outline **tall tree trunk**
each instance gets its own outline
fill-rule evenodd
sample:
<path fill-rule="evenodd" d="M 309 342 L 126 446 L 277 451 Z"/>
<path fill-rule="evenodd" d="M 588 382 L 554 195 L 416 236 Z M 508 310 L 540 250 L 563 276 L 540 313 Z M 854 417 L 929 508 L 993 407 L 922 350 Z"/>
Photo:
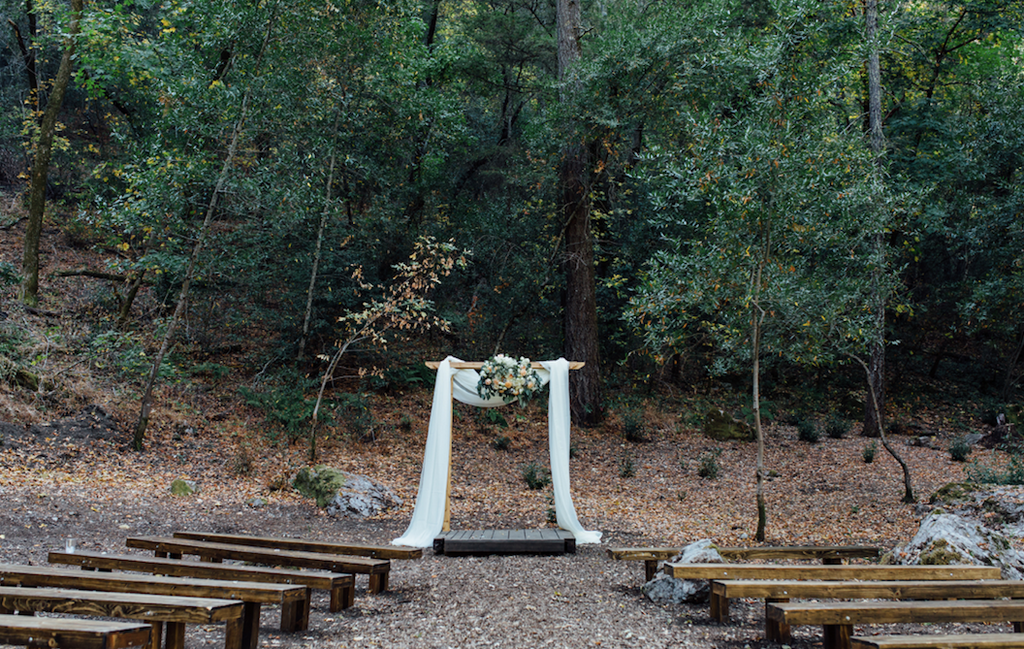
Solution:
<path fill-rule="evenodd" d="M 41 123 L 29 187 L 29 214 L 23 244 L 22 281 L 19 289 L 19 298 L 25 305 L 34 306 L 38 304 L 39 268 L 39 249 L 42 225 L 45 211 L 45 201 L 48 173 L 52 152 L 57 120 L 70 79 L 76 40 L 80 30 L 80 23 L 83 11 L 83 0 L 72 0 L 72 18 L 65 41 L 64 50 Z"/>
<path fill-rule="evenodd" d="M 228 150 L 209 202 L 201 228 L 186 269 L 186 274 L 180 291 L 175 310 L 165 332 L 159 351 L 156 356 L 141 398 L 139 416 L 133 438 L 133 447 L 137 450 L 142 451 L 153 403 L 153 390 L 159 375 L 159 369 L 183 313 L 199 256 L 202 251 L 214 217 L 218 200 L 233 164 L 245 125 L 253 85 L 250 81 L 243 96 L 239 116 L 235 123 Z M 270 41 L 277 12 L 272 12 L 255 66 L 253 74 L 257 75 L 264 54 Z"/>
<path fill-rule="evenodd" d="M 559 173 L 562 201 L 561 208 L 565 224 L 565 265 L 566 281 L 564 325 L 565 329 L 565 354 L 568 359 L 585 361 L 586 365 L 575 374 L 570 384 L 570 402 L 572 418 L 576 421 L 589 426 L 601 420 L 601 392 L 594 261 L 594 245 L 591 228 L 588 178 L 587 148 L 583 142 L 572 141 L 564 148 Z M 581 12 L 579 0 L 557 0 L 558 70 L 563 102 L 570 102 L 580 87 L 572 68 L 580 57 Z M 571 137 L 578 137 L 574 129 L 570 128 Z"/>
<path fill-rule="evenodd" d="M 884 264 L 878 264 L 874 270 L 873 285 L 875 317 L 875 334 L 870 347 L 869 376 L 869 389 L 873 392 L 865 402 L 863 435 L 869 437 L 879 437 L 884 429 L 884 416 L 886 400 L 885 371 L 885 321 L 886 299 L 882 287 L 882 275 L 885 271 Z M 869 108 L 868 112 L 870 148 L 875 162 L 875 170 L 880 176 L 884 144 L 882 125 L 880 64 L 877 40 L 878 22 L 878 11 L 877 0 L 866 0 L 865 9 L 866 35 L 869 41 L 868 84 Z M 880 259 L 884 257 L 884 233 L 880 230 L 874 234 L 873 244 Z"/>

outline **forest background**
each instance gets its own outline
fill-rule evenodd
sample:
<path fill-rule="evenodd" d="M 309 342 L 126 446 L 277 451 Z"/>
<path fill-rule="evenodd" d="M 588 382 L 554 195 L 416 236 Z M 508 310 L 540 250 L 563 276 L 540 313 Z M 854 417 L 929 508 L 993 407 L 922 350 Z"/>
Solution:
<path fill-rule="evenodd" d="M 629 435 L 641 431 L 649 409 L 680 412 L 683 425 L 699 428 L 710 408 L 722 408 L 750 422 L 763 444 L 762 419 L 855 421 L 869 437 L 901 432 L 923 410 L 943 405 L 944 427 L 965 433 L 1002 415 L 1019 421 L 1024 330 L 1024 46 L 1024 4 L 1018 0 L 828 3 L 791 0 L 415 2 L 257 0 L 100 2 L 27 0 L 0 4 L 7 26 L 0 34 L 0 175 L 5 237 L 18 236 L 20 258 L 3 259 L 0 336 L 8 418 L 26 423 L 44 413 L 68 413 L 89 402 L 100 385 L 139 449 L 156 423 L 259 419 L 270 442 L 303 442 L 314 456 L 318 439 L 373 438 L 386 419 L 374 397 L 430 385 L 425 359 L 482 360 L 496 353 L 587 361 L 572 381 L 573 422 Z M 40 248 L 39 231 L 61 234 Z M 73 320 L 46 324 L 71 308 Z"/>

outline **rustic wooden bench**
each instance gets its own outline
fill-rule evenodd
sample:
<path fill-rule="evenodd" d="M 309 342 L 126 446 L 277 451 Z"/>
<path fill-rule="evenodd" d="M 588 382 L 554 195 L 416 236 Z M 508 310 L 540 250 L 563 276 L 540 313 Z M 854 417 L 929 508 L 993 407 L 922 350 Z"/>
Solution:
<path fill-rule="evenodd" d="M 765 599 L 766 603 L 786 602 L 795 599 L 923 599 L 927 600 L 948 599 L 967 599 L 1024 598 L 1024 581 L 994 579 L 988 580 L 841 581 L 805 581 L 717 580 L 711 582 L 711 615 L 720 621 L 728 620 L 729 613 L 729 600 L 737 598 L 752 598 Z"/>
<path fill-rule="evenodd" d="M 288 550 L 355 556 L 364 556 L 378 559 L 401 560 L 413 560 L 423 558 L 423 549 L 405 546 L 375 545 L 317 541 L 280 537 L 267 537 L 227 533 L 214 533 L 185 531 L 173 533 L 173 537 L 200 541 L 222 543 Z"/>
<path fill-rule="evenodd" d="M 783 560 L 819 560 L 828 565 L 840 564 L 844 560 L 859 558 L 876 558 L 882 555 L 879 547 L 861 546 L 765 546 L 763 547 L 722 547 L 716 549 L 723 558 L 729 561 L 760 560 L 776 559 Z M 650 581 L 656 575 L 659 562 L 670 560 L 682 552 L 683 548 L 665 547 L 642 547 L 638 548 L 608 548 L 608 555 L 615 560 L 624 560 L 645 561 L 645 580 Z"/>
<path fill-rule="evenodd" d="M 966 634 L 950 636 L 936 634 L 925 636 L 873 636 L 867 637 L 855 636 L 849 640 L 854 649 L 1019 649 L 1024 646 L 1024 634 Z"/>
<path fill-rule="evenodd" d="M 335 572 L 367 574 L 369 578 L 368 593 L 381 593 L 387 589 L 390 566 L 390 560 L 319 553 L 282 550 L 230 544 L 213 543 L 168 537 L 147 536 L 143 537 L 130 537 L 125 541 L 128 547 L 153 551 L 157 557 L 179 558 L 183 555 L 199 556 L 201 560 L 218 563 L 227 560 L 243 561 L 264 565 L 306 568 Z"/>
<path fill-rule="evenodd" d="M 161 646 L 160 640 L 166 624 L 166 649 L 184 649 L 185 624 L 202 624 L 225 623 L 225 649 L 242 649 L 242 625 L 243 603 L 235 600 L 177 597 L 132 593 L 119 593 L 43 588 L 32 588 L 0 586 L 0 614 L 11 614 L 17 612 L 53 612 L 77 615 L 124 618 L 147 621 L 152 624 L 152 646 L 156 649 Z"/>
<path fill-rule="evenodd" d="M 41 618 L 29 616 L 0 614 L 0 644 L 23 646 L 32 646 L 67 647 L 75 649 L 123 649 L 148 645 L 151 638 L 151 626 L 144 624 L 60 618 Z"/>
<path fill-rule="evenodd" d="M 1014 633 L 979 633 L 975 634 L 941 635 L 937 634 L 914 636 L 893 635 L 864 637 L 856 636 L 851 638 L 852 649 L 1019 649 L 1024 646 L 1024 634 Z"/>
<path fill-rule="evenodd" d="M 306 587 L 299 585 L 229 581 L 191 578 L 185 579 L 153 575 L 101 573 L 49 567 L 0 564 L 0 585 L 7 586 L 68 588 L 108 592 L 137 593 L 191 597 L 242 600 L 243 649 L 255 649 L 258 639 L 261 604 L 281 604 L 281 630 L 288 632 L 305 630 L 301 613 L 308 596 Z"/>
<path fill-rule="evenodd" d="M 791 627 L 795 625 L 819 625 L 823 627 L 823 649 L 852 649 L 853 626 L 859 624 L 978 622 L 976 623 L 1012 623 L 1014 632 L 1019 634 L 1024 628 L 1024 600 L 956 600 L 952 601 L 911 601 L 907 602 L 871 601 L 777 603 L 767 605 L 766 637 L 769 641 L 786 642 L 791 641 Z"/>
<path fill-rule="evenodd" d="M 63 552 L 49 552 L 48 561 L 52 564 L 75 565 L 84 568 L 104 571 L 119 570 L 180 577 L 189 577 L 269 583 L 300 584 L 311 590 L 324 590 L 330 594 L 330 612 L 338 612 L 354 604 L 354 577 L 350 574 L 316 571 L 302 571 L 254 566 L 231 565 L 134 555 L 109 554 L 89 551 Z M 302 614 L 304 621 L 302 628 L 308 626 L 309 605 L 308 598 Z"/>
<path fill-rule="evenodd" d="M 718 563 L 698 564 L 666 563 L 663 570 L 670 576 L 681 579 L 738 580 L 750 579 L 759 580 L 819 580 L 836 581 L 865 580 L 880 581 L 1001 579 L 999 567 L 970 565 L 925 566 L 919 565 L 837 565 L 823 566 L 801 565 L 752 564 Z"/>

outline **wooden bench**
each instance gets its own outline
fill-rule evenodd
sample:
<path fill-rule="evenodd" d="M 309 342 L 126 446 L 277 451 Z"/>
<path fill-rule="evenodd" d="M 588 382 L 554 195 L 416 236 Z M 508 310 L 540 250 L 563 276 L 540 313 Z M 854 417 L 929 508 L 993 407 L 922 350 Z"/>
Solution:
<path fill-rule="evenodd" d="M 174 532 L 173 537 L 178 538 L 217 543 L 222 543 L 288 550 L 355 556 L 364 556 L 378 559 L 399 560 L 413 560 L 423 558 L 423 549 L 404 546 L 376 545 L 313 541 L 293 538 L 256 536 L 228 533 L 186 532 Z"/>
<path fill-rule="evenodd" d="M 844 560 L 859 558 L 876 558 L 882 555 L 879 547 L 861 546 L 765 546 L 763 547 L 722 547 L 716 549 L 723 558 L 729 561 L 758 560 L 778 559 L 783 560 L 820 560 L 825 564 L 832 565 L 839 564 Z M 644 547 L 640 548 L 608 548 L 608 555 L 615 560 L 626 560 L 645 561 L 645 581 L 649 581 L 655 577 L 659 562 L 670 560 L 682 552 L 683 548 L 663 547 Z"/>
<path fill-rule="evenodd" d="M 880 581 L 1001 579 L 1000 568 L 992 566 L 960 565 L 937 566 L 907 565 L 835 565 L 827 566 L 719 563 L 698 564 L 666 563 L 663 570 L 670 576 L 681 579 L 738 580 L 748 579 L 761 580 L 821 580 L 836 581 L 865 580 Z"/>
<path fill-rule="evenodd" d="M 304 630 L 308 621 L 301 614 L 308 596 L 306 587 L 299 585 L 248 582 L 190 578 L 186 579 L 153 575 L 101 573 L 48 567 L 0 564 L 0 585 L 7 586 L 68 588 L 108 592 L 137 593 L 192 597 L 239 600 L 243 601 L 243 649 L 255 649 L 258 639 L 261 605 L 265 603 L 281 604 L 281 630 L 288 632 Z"/>
<path fill-rule="evenodd" d="M 853 626 L 858 624 L 935 623 L 973 622 L 980 623 L 1012 623 L 1014 632 L 1019 634 L 1024 628 L 1024 600 L 957 600 L 953 601 L 912 601 L 908 602 L 872 601 L 777 603 L 768 605 L 766 619 L 766 636 L 769 641 L 786 642 L 791 641 L 791 627 L 795 625 L 819 625 L 823 627 L 823 649 L 852 649 Z"/>
<path fill-rule="evenodd" d="M 282 550 L 230 544 L 213 543 L 168 537 L 147 536 L 143 537 L 130 537 L 125 541 L 128 547 L 153 551 L 157 557 L 179 558 L 183 555 L 199 556 L 201 560 L 218 563 L 228 559 L 265 565 L 315 569 L 333 572 L 367 574 L 369 578 L 368 592 L 381 593 L 387 589 L 390 566 L 390 560 L 319 553 Z"/>
<path fill-rule="evenodd" d="M 939 634 L 915 636 L 894 635 L 865 637 L 855 636 L 851 638 L 852 649 L 1018 649 L 1024 646 L 1024 634 L 1012 633 L 979 633 L 975 634 L 943 635 Z"/>
<path fill-rule="evenodd" d="M 711 609 L 713 617 L 724 622 L 729 617 L 729 600 L 737 598 L 752 598 L 765 599 L 766 603 L 786 602 L 795 599 L 923 599 L 927 600 L 948 599 L 967 599 L 1024 598 L 1024 581 L 994 579 L 986 580 L 842 581 L 805 581 L 717 580 L 711 582 Z"/>
<path fill-rule="evenodd" d="M 166 649 L 184 649 L 185 624 L 200 624 L 225 623 L 225 649 L 242 649 L 242 625 L 243 603 L 235 600 L 190 598 L 131 593 L 116 593 L 75 590 L 0 586 L 0 614 L 10 614 L 16 612 L 54 612 L 67 614 L 144 620 L 152 624 L 152 648 L 160 648 L 164 625 L 166 625 Z"/>
<path fill-rule="evenodd" d="M 52 564 L 75 565 L 84 568 L 104 571 L 121 570 L 179 577 L 195 577 L 222 580 L 233 580 L 268 583 L 299 584 L 311 590 L 324 590 L 330 594 L 330 612 L 338 612 L 354 604 L 354 577 L 350 574 L 315 571 L 302 571 L 254 566 L 231 565 L 134 555 L 123 555 L 84 551 L 68 552 L 49 552 L 48 561 Z M 307 591 L 307 600 L 302 616 L 308 620 L 309 604 Z"/>
<path fill-rule="evenodd" d="M 62 647 L 77 649 L 123 649 L 148 645 L 151 638 L 151 627 L 145 624 L 110 622 L 89 620 L 58 618 L 41 618 L 29 616 L 0 614 L 0 644 L 37 647 L 41 646 Z"/>

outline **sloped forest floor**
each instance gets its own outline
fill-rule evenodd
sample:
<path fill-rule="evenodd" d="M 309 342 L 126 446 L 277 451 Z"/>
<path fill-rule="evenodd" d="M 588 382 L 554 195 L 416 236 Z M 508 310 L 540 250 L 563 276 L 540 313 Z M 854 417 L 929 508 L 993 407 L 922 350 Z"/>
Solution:
<path fill-rule="evenodd" d="M 340 435 L 321 444 L 318 462 L 369 476 L 389 486 L 404 501 L 401 507 L 365 521 L 329 516 L 288 487 L 289 480 L 307 461 L 305 444 L 272 443 L 261 417 L 229 395 L 165 385 L 143 452 L 129 450 L 138 387 L 88 374 L 96 359 L 74 358 L 65 341 L 87 326 L 95 301 L 76 279 L 47 279 L 41 313 L 26 313 L 4 294 L 7 323 L 26 327 L 39 342 L 41 361 L 60 368 L 61 388 L 32 394 L 2 388 L 0 399 L 0 562 L 45 565 L 48 550 L 63 549 L 69 537 L 82 549 L 124 553 L 126 536 L 171 533 L 178 530 L 230 531 L 383 544 L 400 535 L 409 522 L 415 501 L 431 398 L 426 388 L 373 397 L 374 416 L 380 423 L 372 437 Z M 453 558 L 426 553 L 421 561 L 394 563 L 389 593 L 368 596 L 364 579 L 358 579 L 355 607 L 330 615 L 323 593 L 316 593 L 308 632 L 281 634 L 274 606 L 265 609 L 260 632 L 261 648 L 411 647 L 713 647 L 739 649 L 779 646 L 765 641 L 762 603 L 738 601 L 729 624 L 712 622 L 706 606 L 661 606 L 642 596 L 643 563 L 609 561 L 604 550 L 609 546 L 680 545 L 707 538 L 728 545 L 752 545 L 756 525 L 754 444 L 712 442 L 686 424 L 688 412 L 647 407 L 645 442 L 626 442 L 615 419 L 599 429 L 573 429 L 572 491 L 583 526 L 603 533 L 602 545 L 581 545 L 573 556 Z M 917 427 L 915 436 L 895 435 L 892 442 L 909 465 L 920 505 L 902 504 L 902 475 L 896 463 L 880 446 L 873 462 L 864 461 L 864 449 L 872 441 L 853 435 L 812 444 L 800 441 L 793 426 L 773 425 L 766 432 L 768 544 L 872 544 L 888 548 L 910 540 L 927 511 L 927 497 L 943 485 L 963 478 L 966 464 L 952 461 L 947 447 L 960 433 L 937 416 Z M 539 405 L 507 412 L 508 428 L 500 428 L 468 407 L 456 408 L 452 500 L 452 529 L 548 527 L 549 488 L 529 489 L 521 474 L 525 465 L 547 465 L 546 416 Z M 51 266 L 71 269 L 93 261 L 64 246 L 46 246 Z M 222 627 L 189 626 L 188 647 L 217 646 L 223 642 Z M 820 629 L 796 627 L 794 648 L 820 646 Z M 197 482 L 200 491 L 189 497 L 172 497 L 168 486 L 177 477 Z M 1001 465 L 1002 453 L 975 448 L 970 458 Z M 924 631 L 1004 629 L 982 625 L 941 625 Z M 719 470 L 714 479 L 698 476 L 711 457 Z M 6 235 L 2 260 L 14 263 L 17 254 Z"/>

